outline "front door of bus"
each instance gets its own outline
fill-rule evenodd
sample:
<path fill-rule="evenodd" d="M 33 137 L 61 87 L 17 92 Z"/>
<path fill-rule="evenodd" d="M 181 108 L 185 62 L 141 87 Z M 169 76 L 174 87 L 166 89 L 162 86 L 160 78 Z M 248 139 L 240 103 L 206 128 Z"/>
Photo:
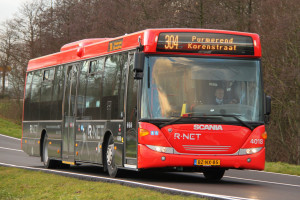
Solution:
<path fill-rule="evenodd" d="M 125 149 L 126 155 L 125 166 L 132 167 L 136 168 L 137 166 L 137 99 L 138 85 L 138 81 L 134 79 L 133 62 L 133 56 L 129 54 L 129 65 L 128 80 L 127 93 L 126 114 L 126 137 L 125 135 L 126 141 Z"/>
<path fill-rule="evenodd" d="M 62 139 L 63 143 L 62 146 L 62 159 L 64 163 L 70 164 L 74 164 L 75 155 L 74 151 L 75 145 L 75 120 L 76 110 L 75 106 L 77 78 L 77 76 L 78 70 L 76 65 L 68 65 L 66 71 L 66 79 L 65 88 L 64 109 L 64 129 L 62 135 Z"/>

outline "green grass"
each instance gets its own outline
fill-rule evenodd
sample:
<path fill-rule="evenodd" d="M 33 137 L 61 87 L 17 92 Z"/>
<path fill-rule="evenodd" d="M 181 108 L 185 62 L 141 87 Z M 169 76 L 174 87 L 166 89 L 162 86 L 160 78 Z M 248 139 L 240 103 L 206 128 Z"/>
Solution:
<path fill-rule="evenodd" d="M 20 125 L 21 125 L 22 111 L 23 110 L 22 108 L 23 106 L 22 101 L 18 100 L 10 99 L 0 99 L 0 118 L 4 118 L 14 122 Z"/>
<path fill-rule="evenodd" d="M 196 199 L 200 199 L 192 196 L 185 196 L 164 194 L 151 190 L 140 188 L 135 188 L 109 183 L 96 182 L 80 180 L 74 178 L 70 178 L 57 175 L 25 170 L 13 168 L 0 167 L 0 199 L 40 199 L 117 199 L 129 200 L 133 199 L 142 200 L 150 200 L 154 199 L 163 200 Z"/>
<path fill-rule="evenodd" d="M 22 126 L 8 120 L 1 118 L 0 119 L 0 134 L 2 134 L 7 135 L 12 137 L 21 138 L 22 136 Z"/>
<path fill-rule="evenodd" d="M 300 176 L 300 165 L 295 165 L 279 162 L 266 162 L 265 169 L 265 171 L 272 172 L 287 174 Z"/>

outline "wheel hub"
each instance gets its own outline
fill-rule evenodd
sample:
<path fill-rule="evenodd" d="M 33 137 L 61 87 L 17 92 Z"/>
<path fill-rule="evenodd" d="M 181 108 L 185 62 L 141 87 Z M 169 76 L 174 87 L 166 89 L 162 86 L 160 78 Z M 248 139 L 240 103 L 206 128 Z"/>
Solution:
<path fill-rule="evenodd" d="M 114 144 L 110 144 L 109 146 L 108 144 L 107 153 L 107 164 L 110 165 L 112 164 L 113 154 Z"/>

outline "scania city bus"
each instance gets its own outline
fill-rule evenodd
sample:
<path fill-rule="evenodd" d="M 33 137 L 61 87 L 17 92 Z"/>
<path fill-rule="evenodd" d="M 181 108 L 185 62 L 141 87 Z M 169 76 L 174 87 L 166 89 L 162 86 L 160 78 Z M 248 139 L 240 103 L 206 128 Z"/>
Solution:
<path fill-rule="evenodd" d="M 115 38 L 102 38 L 86 39 L 64 45 L 58 53 L 30 60 L 27 68 L 24 100 L 22 150 L 32 156 L 39 156 L 47 169 L 87 163 L 99 165 L 113 177 L 118 174 L 119 169 L 141 170 L 146 169 L 154 169 L 196 171 L 202 172 L 208 180 L 221 180 L 226 169 L 250 169 L 263 170 L 265 162 L 265 141 L 267 137 L 265 124 L 270 113 L 270 98 L 264 94 L 262 78 L 260 38 L 257 34 L 230 31 L 197 29 L 149 29 Z"/>

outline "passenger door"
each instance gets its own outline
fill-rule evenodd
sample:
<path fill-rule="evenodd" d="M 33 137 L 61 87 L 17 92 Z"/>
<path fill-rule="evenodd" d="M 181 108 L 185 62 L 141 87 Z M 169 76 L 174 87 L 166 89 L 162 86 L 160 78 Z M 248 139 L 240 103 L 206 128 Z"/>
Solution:
<path fill-rule="evenodd" d="M 66 68 L 66 72 L 64 100 L 64 116 L 63 123 L 64 121 L 64 126 L 62 134 L 62 157 L 63 163 L 70 164 L 76 164 L 74 163 L 75 155 L 74 151 L 75 145 L 75 130 L 76 108 L 76 101 L 75 103 L 76 97 L 77 80 L 78 70 L 78 66 L 73 64 L 74 65 L 68 65 Z"/>
<path fill-rule="evenodd" d="M 125 139 L 126 137 L 125 154 L 126 159 L 125 162 L 125 167 L 137 168 L 137 99 L 138 85 L 138 81 L 134 79 L 134 74 L 133 70 L 134 62 L 134 58 L 133 54 L 129 54 L 129 60 L 128 58 L 129 66 L 129 70 L 127 79 L 128 81 L 127 87 L 126 112 L 126 134 Z"/>

